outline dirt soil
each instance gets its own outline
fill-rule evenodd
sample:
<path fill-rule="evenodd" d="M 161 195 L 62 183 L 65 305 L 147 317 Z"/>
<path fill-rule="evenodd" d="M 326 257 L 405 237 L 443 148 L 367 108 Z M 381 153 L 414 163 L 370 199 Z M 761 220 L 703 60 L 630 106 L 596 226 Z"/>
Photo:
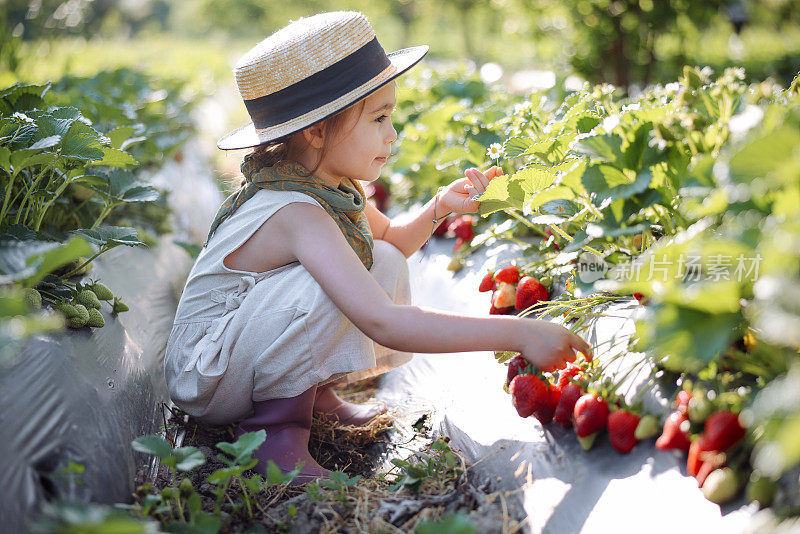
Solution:
<path fill-rule="evenodd" d="M 428 417 L 416 415 L 414 421 L 406 420 L 398 414 L 377 417 L 366 427 L 343 426 L 315 417 L 309 450 L 322 466 L 333 471 L 339 470 L 351 477 L 361 477 L 355 485 L 333 489 L 314 484 L 297 486 L 277 485 L 268 486 L 256 495 L 251 518 L 244 506 L 238 506 L 233 497 L 222 506 L 222 533 L 235 532 L 342 533 L 415 532 L 418 525 L 454 514 L 466 517 L 474 527 L 474 533 L 513 533 L 521 530 L 524 516 L 521 510 L 510 509 L 506 491 L 493 491 L 488 482 L 477 486 L 471 479 L 470 468 L 456 450 L 452 451 L 460 465 L 425 478 L 415 487 L 395 484 L 404 473 L 392 463 L 392 459 L 418 464 L 426 457 L 437 457 L 430 447 L 435 440 L 427 423 Z M 201 499 L 204 511 L 213 513 L 216 505 L 215 486 L 205 481 L 211 473 L 226 466 L 217 456 L 216 442 L 234 442 L 234 425 L 216 427 L 199 423 L 180 411 L 172 409 L 166 422 L 169 436 L 184 446 L 196 446 L 207 459 L 206 464 L 190 472 L 189 477 Z M 350 402 L 366 402 L 373 398 L 378 386 L 378 378 L 363 381 L 348 389 L 338 389 L 339 396 Z M 171 484 L 169 471 L 162 465 L 154 478 L 149 478 L 143 468 L 137 476 L 137 486 L 150 482 L 154 489 L 139 488 L 139 498 Z M 435 532 L 443 532 L 437 525 Z"/>

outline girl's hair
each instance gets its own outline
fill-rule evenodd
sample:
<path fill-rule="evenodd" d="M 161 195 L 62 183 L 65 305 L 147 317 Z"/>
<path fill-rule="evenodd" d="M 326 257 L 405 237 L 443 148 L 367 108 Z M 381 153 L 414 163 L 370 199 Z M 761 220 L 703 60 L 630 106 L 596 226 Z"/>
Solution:
<path fill-rule="evenodd" d="M 320 155 L 314 167 L 310 169 L 312 173 L 316 172 L 331 147 L 333 140 L 339 136 L 348 120 L 354 114 L 360 117 L 365 105 L 365 99 L 362 100 L 348 107 L 323 121 L 324 139 Z M 256 146 L 253 153 L 259 154 L 268 167 L 288 156 L 292 137 L 297 133 Z M 240 188 L 246 184 L 243 178 Z"/>

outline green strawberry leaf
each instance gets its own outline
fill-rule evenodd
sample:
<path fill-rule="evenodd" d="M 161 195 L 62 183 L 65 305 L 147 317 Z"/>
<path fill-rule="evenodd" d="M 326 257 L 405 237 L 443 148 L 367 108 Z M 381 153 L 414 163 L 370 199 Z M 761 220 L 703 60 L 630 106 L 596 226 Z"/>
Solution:
<path fill-rule="evenodd" d="M 41 139 L 37 141 L 32 145 L 29 148 L 34 150 L 39 149 L 44 149 L 51 148 L 57 145 L 61 142 L 62 137 L 59 135 L 53 135 Z"/>
<path fill-rule="evenodd" d="M 730 160 L 730 177 L 741 183 L 750 183 L 754 177 L 763 177 L 778 167 L 779 163 L 793 156 L 796 147 L 800 146 L 800 134 L 795 126 L 785 125 L 767 135 L 751 141 L 747 146 L 736 153 Z"/>
<path fill-rule="evenodd" d="M 652 180 L 652 174 L 649 169 L 644 170 L 633 180 L 627 175 L 615 167 L 607 164 L 600 164 L 589 167 L 583 175 L 582 182 L 588 192 L 595 194 L 594 203 L 600 205 L 607 200 L 616 200 L 630 197 L 643 192 L 648 189 Z"/>
<path fill-rule="evenodd" d="M 23 170 L 35 166 L 45 166 L 54 162 L 58 158 L 57 154 L 50 152 L 40 152 L 36 149 L 29 148 L 11 152 L 9 161 L 12 172 L 12 176 L 15 177 Z"/>
<path fill-rule="evenodd" d="M 15 282 L 20 282 L 28 286 L 34 285 L 40 280 L 60 267 L 69 263 L 81 257 L 89 255 L 94 252 L 93 248 L 83 239 L 75 237 L 63 243 L 42 240 L 20 241 L 14 239 L 0 241 L 0 284 Z"/>
<path fill-rule="evenodd" d="M 140 181 L 129 171 L 118 169 L 112 169 L 108 174 L 99 171 L 93 170 L 93 175 L 100 179 L 101 183 L 97 185 L 88 185 L 102 195 L 107 201 L 122 202 L 138 202 L 153 201 L 158 199 L 159 195 L 158 191 L 150 185 Z"/>
<path fill-rule="evenodd" d="M 60 156 L 65 157 L 89 161 L 102 159 L 104 156 L 103 148 L 100 134 L 90 126 L 80 121 L 74 121 L 67 132 L 63 137 L 61 147 Z"/>
<path fill-rule="evenodd" d="M 136 133 L 137 129 L 130 126 L 119 126 L 107 134 L 110 140 L 110 145 L 112 148 L 121 149 L 124 142 Z"/>
<path fill-rule="evenodd" d="M 623 160 L 621 145 L 622 145 L 622 138 L 615 134 L 607 133 L 584 138 L 573 145 L 573 148 L 576 152 L 588 155 L 593 161 L 606 162 L 613 164 L 620 164 Z"/>
<path fill-rule="evenodd" d="M 569 217 L 578 213 L 581 209 L 579 204 L 566 199 L 559 199 L 557 200 L 552 200 L 544 203 L 540 208 L 540 213 L 548 215 L 554 215 L 562 217 Z"/>
<path fill-rule="evenodd" d="M 524 204 L 525 194 L 519 179 L 514 179 L 512 175 L 502 175 L 492 180 L 480 198 L 480 205 L 479 210 L 481 215 L 487 215 L 494 212 L 509 209 L 522 209 Z"/>
<path fill-rule="evenodd" d="M 221 442 L 216 445 L 220 450 L 233 457 L 235 463 L 240 464 L 249 459 L 254 451 L 260 447 L 264 442 L 266 438 L 266 433 L 263 429 L 258 431 L 246 433 L 239 437 L 237 441 L 233 443 L 225 442 Z"/>
<path fill-rule="evenodd" d="M 103 247 L 111 247 L 119 245 L 134 246 L 147 246 L 142 242 L 138 240 L 138 233 L 135 228 L 106 226 L 90 229 L 79 229 L 72 232 L 74 234 L 83 237 L 90 243 Z"/>
<path fill-rule="evenodd" d="M 530 168 L 526 168 L 512 175 L 509 179 L 518 181 L 527 198 L 533 196 L 539 193 L 553 184 L 557 177 L 556 173 Z"/>
<path fill-rule="evenodd" d="M 135 451 L 156 456 L 162 461 L 167 459 L 172 455 L 173 449 L 171 445 L 164 439 L 155 435 L 149 435 L 140 437 L 134 440 L 131 445 Z"/>
<path fill-rule="evenodd" d="M 102 148 L 103 154 L 102 159 L 90 162 L 90 165 L 100 165 L 112 167 L 126 167 L 136 165 L 139 163 L 127 152 L 114 148 L 104 147 Z"/>
<path fill-rule="evenodd" d="M 506 159 L 513 159 L 524 154 L 527 149 L 534 143 L 534 140 L 528 137 L 513 137 L 508 139 L 507 139 L 503 145 L 503 154 Z"/>
<path fill-rule="evenodd" d="M 190 446 L 175 448 L 172 455 L 175 460 L 175 467 L 180 471 L 187 472 L 206 463 L 206 457 L 197 448 Z"/>

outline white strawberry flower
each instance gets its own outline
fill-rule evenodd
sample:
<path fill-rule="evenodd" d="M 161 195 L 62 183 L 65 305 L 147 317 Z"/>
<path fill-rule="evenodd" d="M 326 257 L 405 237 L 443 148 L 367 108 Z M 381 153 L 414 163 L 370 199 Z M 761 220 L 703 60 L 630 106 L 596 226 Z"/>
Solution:
<path fill-rule="evenodd" d="M 603 120 L 601 124 L 601 128 L 606 132 L 610 132 L 619 125 L 620 121 L 620 117 L 618 114 L 614 114 L 607 117 Z"/>
<path fill-rule="evenodd" d="M 677 94 L 681 87 L 680 83 L 676 82 L 670 82 L 665 85 L 663 89 L 666 94 L 666 95 L 671 96 Z"/>
<path fill-rule="evenodd" d="M 35 122 L 33 119 L 24 114 L 19 112 L 15 112 L 14 114 L 13 112 L 12 118 L 16 119 L 22 122 L 30 124 Z"/>
<path fill-rule="evenodd" d="M 500 158 L 502 154 L 502 146 L 498 143 L 492 143 L 487 150 L 487 154 L 491 159 L 496 160 Z"/>

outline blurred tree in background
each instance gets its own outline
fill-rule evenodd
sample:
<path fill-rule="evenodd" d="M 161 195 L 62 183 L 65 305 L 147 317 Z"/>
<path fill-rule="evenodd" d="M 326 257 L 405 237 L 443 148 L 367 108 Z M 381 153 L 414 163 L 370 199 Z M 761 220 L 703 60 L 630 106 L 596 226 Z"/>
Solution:
<path fill-rule="evenodd" d="M 102 32 L 114 32 L 134 36 L 147 26 L 153 26 L 163 31 L 167 30 L 168 17 L 173 1 L 167 0 L 4 0 L 4 13 L 6 25 L 11 27 L 13 32 L 26 40 L 30 40 L 68 35 L 90 35 Z"/>
<path fill-rule="evenodd" d="M 568 43 L 570 62 L 575 71 L 590 80 L 607 82 L 626 87 L 634 82 L 644 84 L 660 79 L 670 79 L 675 77 L 684 64 L 691 63 L 702 48 L 703 31 L 715 27 L 721 32 L 726 25 L 737 35 L 747 26 L 755 25 L 772 29 L 776 34 L 785 28 L 796 29 L 800 21 L 800 2 L 792 0 L 767 0 L 760 2 L 731 0 L 574 0 L 567 2 L 547 0 L 519 0 L 517 7 L 534 20 L 563 20 L 559 25 L 540 24 L 544 38 L 560 38 Z M 659 40 L 668 35 L 678 45 L 671 47 L 670 55 L 658 54 Z M 796 73 L 796 69 L 791 69 L 783 75 L 788 80 Z"/>
<path fill-rule="evenodd" d="M 572 20 L 576 28 L 575 35 L 576 52 L 572 60 L 573 67 L 587 78 L 604 80 L 626 88 L 632 81 L 651 82 L 654 73 L 656 40 L 664 33 L 677 34 L 682 42 L 696 36 L 697 30 L 707 27 L 718 14 L 725 0 L 632 0 L 577 0 L 570 3 Z M 679 63 L 685 63 L 685 56 L 676 58 Z"/>
<path fill-rule="evenodd" d="M 265 0 L 4 0 L 0 20 L 0 72 L 21 70 L 20 43 L 66 39 L 145 39 L 140 43 L 146 47 L 150 37 L 169 35 L 171 39 L 223 44 L 221 51 L 240 52 L 292 20 L 323 11 L 347 9 L 361 10 L 370 18 L 385 48 L 392 49 L 424 43 L 431 44 L 430 58 L 469 58 L 479 64 L 491 60 L 508 69 L 549 69 L 563 78 L 574 72 L 593 83 L 608 82 L 624 87 L 676 78 L 684 64 L 708 64 L 719 70 L 732 65 L 743 65 L 750 76 L 761 79 L 774 74 L 787 83 L 796 73 L 800 60 L 800 2 L 794 0 L 436 0 L 297 0 L 290 2 Z"/>

